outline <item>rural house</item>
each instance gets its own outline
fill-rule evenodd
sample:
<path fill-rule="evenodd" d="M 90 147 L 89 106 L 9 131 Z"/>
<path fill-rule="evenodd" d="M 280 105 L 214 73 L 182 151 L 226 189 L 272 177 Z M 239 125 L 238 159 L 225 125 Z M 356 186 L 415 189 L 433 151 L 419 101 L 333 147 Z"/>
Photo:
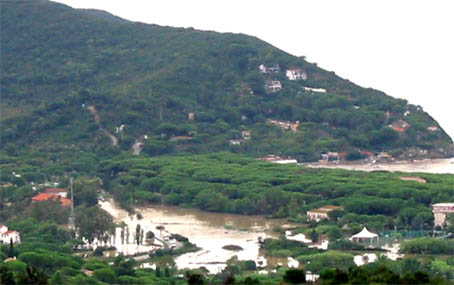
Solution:
<path fill-rule="evenodd" d="M 52 200 L 59 201 L 62 207 L 70 207 L 72 203 L 73 202 L 69 199 L 56 194 L 42 193 L 40 193 L 38 194 L 32 198 L 32 202 L 36 203 L 39 202 L 47 201 Z"/>
<path fill-rule="evenodd" d="M 302 69 L 296 68 L 291 68 L 293 69 L 289 69 L 286 71 L 286 75 L 289 80 L 305 80 L 307 79 L 307 75 Z"/>
<path fill-rule="evenodd" d="M 265 74 L 274 73 L 279 73 L 280 71 L 280 66 L 277 64 L 273 65 L 269 67 L 268 67 L 263 64 L 262 63 L 259 67 L 260 72 L 261 72 Z"/>
<path fill-rule="evenodd" d="M 0 242 L 4 244 L 8 244 L 9 243 L 12 241 L 14 243 L 20 243 L 20 233 L 17 231 L 12 230 L 8 230 L 8 227 L 0 224 Z"/>

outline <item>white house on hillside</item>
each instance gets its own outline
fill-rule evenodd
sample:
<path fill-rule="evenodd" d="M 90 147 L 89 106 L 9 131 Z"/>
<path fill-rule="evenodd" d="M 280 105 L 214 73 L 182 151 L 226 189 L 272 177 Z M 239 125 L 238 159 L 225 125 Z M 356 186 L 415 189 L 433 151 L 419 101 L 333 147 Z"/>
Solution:
<path fill-rule="evenodd" d="M 0 225 L 0 243 L 7 244 L 8 244 L 12 241 L 14 243 L 20 243 L 20 233 L 16 231 L 10 230 L 4 225 Z"/>
<path fill-rule="evenodd" d="M 280 66 L 278 64 L 270 66 L 269 67 L 264 65 L 265 64 L 261 64 L 259 67 L 260 72 L 267 74 L 272 73 L 279 73 L 280 71 Z"/>
<path fill-rule="evenodd" d="M 289 80 L 307 80 L 307 73 L 305 72 L 301 69 L 297 68 L 292 68 L 294 69 L 289 69 L 286 71 L 286 75 Z"/>

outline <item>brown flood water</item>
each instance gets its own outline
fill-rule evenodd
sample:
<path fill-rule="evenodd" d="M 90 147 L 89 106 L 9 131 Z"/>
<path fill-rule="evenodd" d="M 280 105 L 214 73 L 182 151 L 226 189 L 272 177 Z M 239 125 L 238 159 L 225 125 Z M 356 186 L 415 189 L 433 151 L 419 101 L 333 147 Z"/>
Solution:
<path fill-rule="evenodd" d="M 210 272 L 215 273 L 221 271 L 225 266 L 225 262 L 230 258 L 236 255 L 241 260 L 253 260 L 274 266 L 280 263 L 287 265 L 288 259 L 266 259 L 259 249 L 258 239 L 279 236 L 273 232 L 273 228 L 289 225 L 284 219 L 268 219 L 262 216 L 250 216 L 205 212 L 194 209 L 188 209 L 166 206 L 154 206 L 136 208 L 137 213 L 141 214 L 144 218 L 139 220 L 136 215 L 130 217 L 125 210 L 118 208 L 112 200 L 100 202 L 102 208 L 109 212 L 114 218 L 116 222 L 123 222 L 134 229 L 138 223 L 146 231 L 150 230 L 159 234 L 156 226 L 164 226 L 166 231 L 179 234 L 188 237 L 190 241 L 202 249 L 196 252 L 184 254 L 175 259 L 178 268 L 193 268 L 206 267 Z M 221 248 L 227 245 L 237 245 L 244 249 L 239 251 L 231 251 Z"/>

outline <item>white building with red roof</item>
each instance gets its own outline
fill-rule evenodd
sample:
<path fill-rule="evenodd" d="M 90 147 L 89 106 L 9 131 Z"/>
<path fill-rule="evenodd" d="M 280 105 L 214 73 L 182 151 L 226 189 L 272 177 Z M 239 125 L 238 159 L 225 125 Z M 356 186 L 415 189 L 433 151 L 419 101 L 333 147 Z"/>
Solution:
<path fill-rule="evenodd" d="M 7 244 L 8 244 L 12 241 L 14 243 L 20 243 L 20 233 L 17 231 L 12 230 L 8 230 L 8 227 L 4 225 L 0 225 L 0 243 Z"/>

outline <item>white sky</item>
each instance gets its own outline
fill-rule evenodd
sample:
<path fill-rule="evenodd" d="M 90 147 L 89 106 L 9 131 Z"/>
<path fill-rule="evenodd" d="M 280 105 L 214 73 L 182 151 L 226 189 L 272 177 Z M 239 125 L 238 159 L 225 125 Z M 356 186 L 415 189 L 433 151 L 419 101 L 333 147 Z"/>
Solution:
<path fill-rule="evenodd" d="M 179 0 L 57 0 L 76 8 L 93 8 L 100 9 L 129 20 L 168 26 L 183 27 L 193 27 L 197 29 L 249 34 L 268 42 L 285 51 L 298 56 L 305 55 L 309 61 L 318 63 L 320 67 L 327 69 L 362 86 L 381 90 L 392 96 L 407 99 L 411 103 L 420 105 L 435 118 L 450 135 L 454 137 L 454 89 L 453 81 L 454 55 L 454 1 L 450 0 L 305 0 L 195 0 L 189 1 Z"/>

